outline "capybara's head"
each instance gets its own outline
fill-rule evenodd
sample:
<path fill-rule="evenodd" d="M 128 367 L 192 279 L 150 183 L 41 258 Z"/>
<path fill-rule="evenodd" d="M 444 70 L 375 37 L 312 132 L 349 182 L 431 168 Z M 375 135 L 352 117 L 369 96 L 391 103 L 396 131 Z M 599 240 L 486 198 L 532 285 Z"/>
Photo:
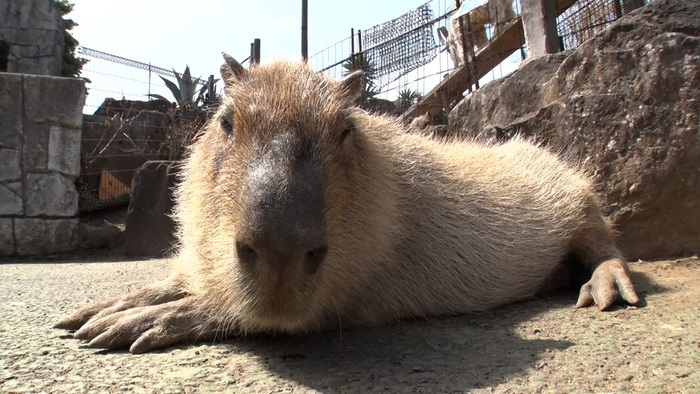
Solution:
<path fill-rule="evenodd" d="M 203 285 L 226 293 L 219 302 L 240 309 L 236 314 L 246 321 L 239 322 L 243 327 L 274 330 L 292 329 L 318 320 L 318 314 L 327 312 L 322 307 L 341 295 L 333 293 L 334 282 L 343 281 L 338 276 L 353 270 L 340 264 L 364 237 L 355 221 L 364 219 L 355 212 L 365 188 L 375 186 L 365 181 L 367 168 L 372 171 L 372 150 L 362 132 L 361 112 L 352 105 L 363 84 L 363 73 L 355 72 L 340 80 L 334 80 L 317 73 L 304 63 L 279 62 L 245 69 L 226 54 L 221 72 L 225 83 L 225 97 L 219 109 L 191 149 L 179 197 L 180 240 L 184 248 L 190 247 L 202 263 Z M 387 209 L 379 197 L 378 210 Z M 363 228 L 370 236 L 379 237 L 371 234 L 373 230 Z"/>

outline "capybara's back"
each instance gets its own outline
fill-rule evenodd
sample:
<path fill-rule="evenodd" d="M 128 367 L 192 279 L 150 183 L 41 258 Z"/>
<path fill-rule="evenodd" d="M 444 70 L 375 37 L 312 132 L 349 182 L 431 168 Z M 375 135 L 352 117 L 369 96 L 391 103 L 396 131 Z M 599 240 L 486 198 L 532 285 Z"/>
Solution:
<path fill-rule="evenodd" d="M 520 138 L 501 145 L 486 145 L 464 141 L 444 142 L 409 133 L 397 119 L 370 114 L 353 105 L 365 79 L 360 71 L 335 82 L 302 63 L 278 62 L 246 70 L 228 56 L 221 72 L 226 84 L 226 100 L 194 144 L 184 167 L 176 208 L 180 242 L 174 274 L 166 280 L 127 295 L 87 307 L 58 324 L 64 328 L 81 328 L 75 336 L 92 340 L 89 345 L 101 347 L 129 346 L 137 353 L 181 341 L 254 332 L 301 333 L 318 329 L 381 324 L 405 318 L 477 311 L 534 296 L 539 291 L 561 282 L 570 264 L 578 263 L 593 276 L 582 286 L 577 307 L 595 303 L 605 310 L 620 296 L 631 304 L 638 301 L 624 262 L 614 243 L 588 178 L 550 152 Z"/>

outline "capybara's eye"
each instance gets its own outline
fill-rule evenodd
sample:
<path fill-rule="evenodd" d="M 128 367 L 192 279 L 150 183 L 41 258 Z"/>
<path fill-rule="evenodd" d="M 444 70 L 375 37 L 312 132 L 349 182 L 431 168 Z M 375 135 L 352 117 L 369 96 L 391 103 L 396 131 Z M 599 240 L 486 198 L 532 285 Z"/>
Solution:
<path fill-rule="evenodd" d="M 230 122 L 226 119 L 225 118 L 221 118 L 220 120 L 220 124 L 221 126 L 227 134 L 231 134 L 232 132 L 232 126 Z"/>
<path fill-rule="evenodd" d="M 344 144 L 343 143 L 348 136 L 349 136 L 353 129 L 353 126 L 347 126 L 343 131 L 340 137 L 340 144 Z"/>

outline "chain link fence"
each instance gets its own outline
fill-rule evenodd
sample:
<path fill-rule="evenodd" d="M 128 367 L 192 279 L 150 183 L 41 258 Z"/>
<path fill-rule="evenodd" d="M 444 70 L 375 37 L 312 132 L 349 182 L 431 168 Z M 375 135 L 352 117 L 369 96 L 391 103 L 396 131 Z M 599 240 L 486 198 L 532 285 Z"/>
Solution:
<path fill-rule="evenodd" d="M 83 76 L 90 80 L 83 118 L 83 135 L 81 143 L 81 173 L 77 183 L 79 194 L 79 211 L 84 213 L 128 203 L 132 179 L 136 169 L 149 160 L 177 160 L 181 158 L 194 135 L 208 119 L 208 113 L 216 106 L 217 96 L 213 76 L 202 78 L 196 77 L 115 55 L 80 46 L 77 54 L 89 60 L 83 70 Z"/>

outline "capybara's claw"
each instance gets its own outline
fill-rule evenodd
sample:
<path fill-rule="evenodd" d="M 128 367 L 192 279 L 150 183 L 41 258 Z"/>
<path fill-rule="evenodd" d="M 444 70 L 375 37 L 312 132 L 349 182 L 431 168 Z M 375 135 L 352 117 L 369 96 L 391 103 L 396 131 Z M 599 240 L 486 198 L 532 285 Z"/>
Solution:
<path fill-rule="evenodd" d="M 186 298 L 181 300 L 163 304 L 134 308 L 114 313 L 100 318 L 96 318 L 89 321 L 73 334 L 75 338 L 89 341 L 87 346 L 95 348 L 113 349 L 129 347 L 132 352 L 139 353 L 181 342 L 191 338 L 197 333 L 195 326 L 197 322 L 190 307 L 190 300 Z"/>
<path fill-rule="evenodd" d="M 62 319 L 53 325 L 53 328 L 59 329 L 72 330 L 76 330 L 82 326 L 83 322 L 73 316 L 69 316 Z"/>
<path fill-rule="evenodd" d="M 640 302 L 635 290 L 625 263 L 617 259 L 612 259 L 604 262 L 597 267 L 594 271 L 591 280 L 582 286 L 576 306 L 578 308 L 589 306 L 593 304 L 597 305 L 601 311 L 609 309 L 620 298 L 631 305 L 636 305 Z"/>
<path fill-rule="evenodd" d="M 79 329 L 91 319 L 96 316 L 102 311 L 111 306 L 116 302 L 116 299 L 112 299 L 106 301 L 100 302 L 86 306 L 82 308 L 73 314 L 57 322 L 53 327 L 58 329 L 77 330 Z"/>

